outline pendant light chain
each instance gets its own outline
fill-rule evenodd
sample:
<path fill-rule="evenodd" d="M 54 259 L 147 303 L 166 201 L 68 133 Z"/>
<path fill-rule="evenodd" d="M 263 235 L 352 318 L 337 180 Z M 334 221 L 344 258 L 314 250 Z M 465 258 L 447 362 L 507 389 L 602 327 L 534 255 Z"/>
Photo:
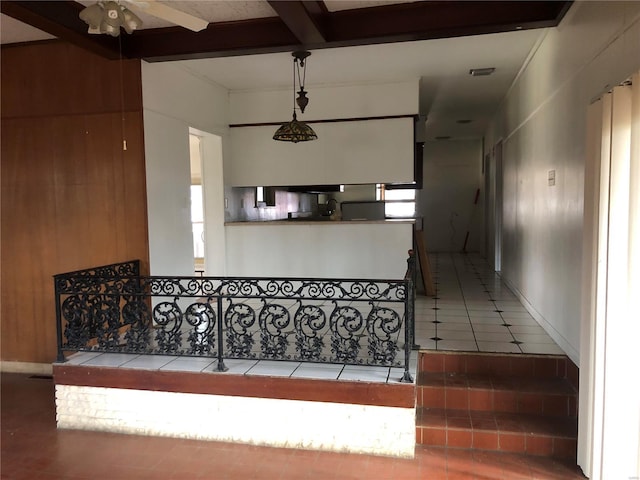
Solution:
<path fill-rule="evenodd" d="M 297 59 L 294 59 L 293 66 L 293 112 L 295 117 L 296 103 L 296 87 L 295 89 L 296 81 L 296 67 Z"/>
<path fill-rule="evenodd" d="M 126 130 L 124 104 L 124 89 L 123 72 L 123 68 L 122 61 L 123 63 L 122 52 L 122 43 L 121 36 L 118 36 L 119 50 L 119 65 L 120 87 L 121 118 L 122 138 L 122 147 L 123 151 L 127 151 Z"/>
<path fill-rule="evenodd" d="M 303 90 L 306 80 L 306 64 L 304 59 L 300 59 L 296 58 L 294 60 L 294 68 L 295 70 L 297 66 L 298 83 L 299 87 Z M 300 77 L 300 69 L 301 67 L 303 71 L 303 76 L 301 81 Z M 294 80 L 294 92 L 295 90 L 295 78 Z"/>

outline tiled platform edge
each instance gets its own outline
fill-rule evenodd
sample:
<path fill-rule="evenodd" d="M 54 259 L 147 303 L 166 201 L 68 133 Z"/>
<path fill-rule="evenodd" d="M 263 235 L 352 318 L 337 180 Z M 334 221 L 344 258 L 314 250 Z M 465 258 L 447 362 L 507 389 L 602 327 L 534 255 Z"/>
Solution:
<path fill-rule="evenodd" d="M 578 369 L 566 356 L 444 352 L 420 352 L 417 386 L 417 411 L 416 440 L 418 444 L 521 453 L 575 460 L 577 444 L 577 387 Z"/>
<path fill-rule="evenodd" d="M 300 379 L 207 373 L 171 372 L 54 364 L 53 370 L 56 387 L 56 414 L 58 428 L 77 429 L 219 441 L 403 457 L 413 457 L 415 452 L 415 385 Z"/>

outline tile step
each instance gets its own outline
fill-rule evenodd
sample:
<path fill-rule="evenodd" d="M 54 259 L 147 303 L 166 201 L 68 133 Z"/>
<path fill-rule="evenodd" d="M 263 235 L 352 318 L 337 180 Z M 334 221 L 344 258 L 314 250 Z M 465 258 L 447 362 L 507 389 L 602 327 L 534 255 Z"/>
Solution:
<path fill-rule="evenodd" d="M 479 374 L 425 372 L 421 372 L 417 378 L 417 385 L 422 386 L 436 386 L 459 387 L 486 389 L 513 390 L 524 392 L 558 393 L 571 394 L 576 394 L 576 390 L 567 380 L 560 378 L 542 378 L 528 377 L 502 376 Z"/>
<path fill-rule="evenodd" d="M 478 430 L 513 432 L 519 432 L 544 435 L 559 436 L 565 438 L 572 438 L 577 436 L 577 417 L 555 416 L 503 412 L 492 412 L 446 409 L 440 409 L 418 408 L 416 425 L 424 427 L 440 427 L 463 428 Z"/>
<path fill-rule="evenodd" d="M 554 415 L 577 416 L 577 395 L 574 387 L 565 379 L 502 377 L 469 374 L 428 372 L 419 374 L 417 381 L 417 403 L 418 407 L 437 408 L 448 408 L 466 410 L 494 411 Z"/>
<path fill-rule="evenodd" d="M 512 452 L 575 459 L 577 442 L 577 419 L 573 417 L 559 417 L 505 413 L 483 412 L 473 412 L 461 410 L 429 409 L 418 409 L 416 429 L 416 443 L 424 445 Z"/>
<path fill-rule="evenodd" d="M 573 377 L 575 368 L 570 360 L 565 355 L 536 355 L 514 354 L 478 353 L 450 352 L 441 352 L 421 351 L 419 372 L 475 374 L 535 378 L 560 378 Z"/>

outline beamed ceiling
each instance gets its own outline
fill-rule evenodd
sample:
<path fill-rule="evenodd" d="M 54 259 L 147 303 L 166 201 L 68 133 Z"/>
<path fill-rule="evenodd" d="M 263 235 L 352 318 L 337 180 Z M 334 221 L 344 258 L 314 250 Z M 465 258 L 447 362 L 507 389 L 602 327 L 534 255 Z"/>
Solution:
<path fill-rule="evenodd" d="M 95 1 L 15 1 L 1 0 L 2 25 L 0 36 L 4 48 L 23 42 L 60 38 L 113 60 L 123 57 L 140 58 L 150 62 L 169 61 L 231 91 L 291 88 L 291 52 L 303 48 L 312 51 L 307 81 L 313 106 L 313 87 L 324 85 L 353 85 L 400 82 L 417 78 L 420 82 L 419 113 L 423 120 L 421 138 L 480 139 L 487 127 L 512 84 L 550 28 L 557 26 L 573 2 L 559 1 L 469 1 L 346 0 L 278 1 L 256 0 L 173 0 L 164 2 L 172 7 L 210 22 L 206 30 L 196 33 L 135 9 L 143 22 L 142 28 L 128 35 L 123 32 L 119 38 L 88 34 L 86 24 L 78 17 L 79 11 Z M 489 77 L 470 77 L 469 68 L 496 67 L 495 73 Z M 132 9 L 137 1 L 125 2 Z M 314 118 L 312 107 L 307 118 Z M 140 5 L 157 0 L 143 0 Z"/>
<path fill-rule="evenodd" d="M 169 2 L 173 7 L 203 17 L 211 22 L 205 30 L 196 33 L 177 26 L 167 26 L 141 29 L 130 35 L 122 34 L 119 39 L 103 35 L 89 35 L 86 24 L 77 16 L 84 6 L 94 2 L 54 1 L 13 1 L 3 0 L 0 5 L 2 13 L 60 39 L 66 40 L 108 58 L 117 59 L 121 56 L 156 61 L 182 60 L 292 51 L 302 47 L 312 50 L 328 48 L 435 39 L 524 30 L 556 26 L 572 2 L 566 1 L 425 1 L 401 2 L 296 0 L 239 2 L 235 5 L 236 13 L 242 9 L 243 15 L 231 15 L 231 18 L 245 17 L 239 20 L 215 21 L 215 6 L 224 4 L 233 9 L 233 2 Z M 155 25 L 144 18 L 145 25 Z"/>

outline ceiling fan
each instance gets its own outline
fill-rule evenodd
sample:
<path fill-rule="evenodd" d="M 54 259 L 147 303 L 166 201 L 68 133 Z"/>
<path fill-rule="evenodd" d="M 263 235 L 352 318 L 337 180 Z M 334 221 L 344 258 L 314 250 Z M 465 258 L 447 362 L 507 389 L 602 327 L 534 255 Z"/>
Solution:
<path fill-rule="evenodd" d="M 145 13 L 165 20 L 193 31 L 198 32 L 206 28 L 209 22 L 205 20 L 183 12 L 160 2 L 156 0 L 101 0 L 83 9 L 78 16 L 89 25 L 88 34 L 100 34 L 105 33 L 115 37 L 119 35 L 121 26 L 129 34 L 142 26 L 142 21 L 129 7 L 141 13 Z"/>

